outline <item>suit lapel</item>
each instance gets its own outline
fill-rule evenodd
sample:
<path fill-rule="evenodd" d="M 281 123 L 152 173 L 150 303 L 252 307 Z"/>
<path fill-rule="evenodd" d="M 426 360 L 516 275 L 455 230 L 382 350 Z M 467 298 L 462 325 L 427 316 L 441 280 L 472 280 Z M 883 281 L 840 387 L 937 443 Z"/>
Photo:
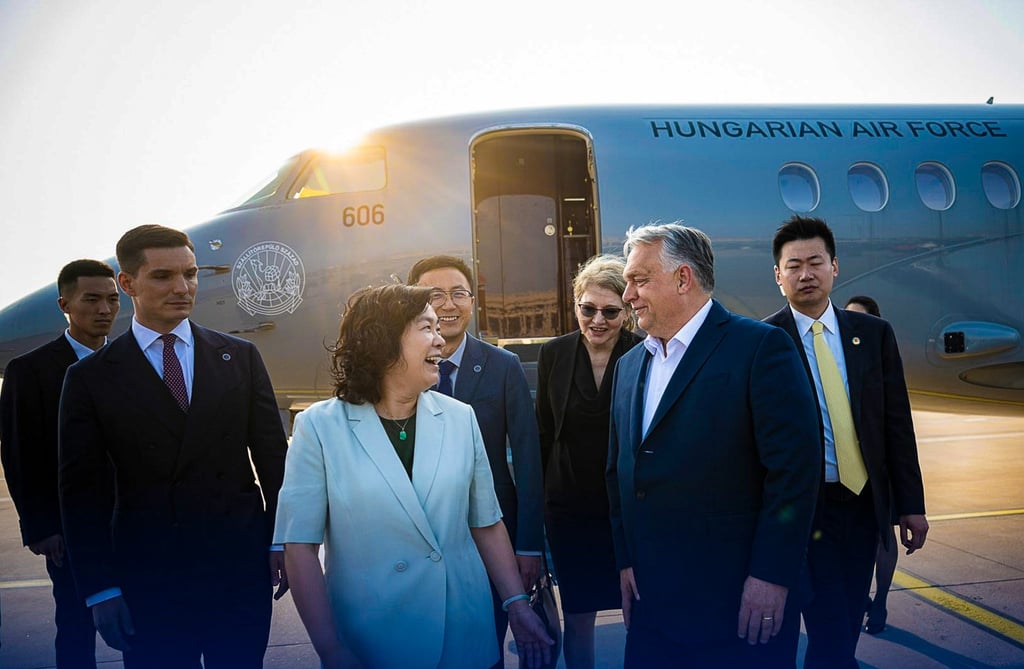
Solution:
<path fill-rule="evenodd" d="M 48 347 L 53 353 L 55 364 L 59 367 L 65 369 L 78 360 L 77 355 L 63 332 L 59 337 L 51 342 Z"/>
<path fill-rule="evenodd" d="M 426 541 L 436 550 L 440 549 L 416 491 L 400 461 L 396 456 L 394 449 L 372 405 L 367 403 L 360 405 L 346 404 L 347 415 L 353 434 L 380 474 Z M 417 473 L 416 459 L 420 457 L 420 431 L 421 419 L 417 411 L 416 453 L 414 457 L 414 477 Z M 436 445 L 431 445 L 431 439 L 426 437 L 428 456 L 436 461 L 439 457 L 439 438 Z M 422 478 L 432 477 L 432 472 L 428 474 L 429 464 L 420 467 Z"/>
<path fill-rule="evenodd" d="M 444 441 L 445 424 L 443 418 L 443 412 L 429 392 L 420 395 L 417 407 L 415 439 L 415 451 L 412 470 L 412 483 L 421 507 L 425 508 L 426 501 L 430 495 L 442 458 L 442 445 Z"/>
<path fill-rule="evenodd" d="M 639 359 L 636 365 L 637 370 L 636 375 L 633 379 L 633 389 L 630 410 L 630 433 L 634 452 L 638 451 L 643 439 L 643 410 L 648 370 L 653 356 L 646 347 L 641 345 L 643 350 L 639 352 Z"/>
<path fill-rule="evenodd" d="M 483 375 L 484 359 L 482 344 L 467 333 L 465 350 L 458 371 L 454 391 L 454 397 L 465 403 L 470 403 L 475 396 L 477 387 Z"/>
<path fill-rule="evenodd" d="M 660 401 L 647 435 L 652 434 L 660 422 L 682 395 L 723 338 L 724 330 L 721 326 L 728 322 L 730 314 L 715 301 L 704 322 L 687 348 Z"/>
<path fill-rule="evenodd" d="M 130 329 L 109 344 L 105 361 L 112 366 L 111 371 L 107 376 L 112 382 L 116 390 L 128 398 L 125 404 L 142 413 L 153 416 L 166 427 L 168 431 L 180 438 L 183 434 L 182 412 L 166 386 L 146 357 Z"/>
<path fill-rule="evenodd" d="M 866 357 L 866 348 L 860 345 L 862 334 L 857 323 L 846 314 L 844 310 L 835 309 L 838 328 L 838 334 L 843 350 L 847 375 L 847 380 L 851 410 L 855 425 L 859 433 L 860 423 L 860 412 L 862 389 L 862 382 L 868 361 Z"/>
<path fill-rule="evenodd" d="M 202 438 L 202 433 L 210 429 L 210 425 L 216 424 L 218 410 L 221 400 L 232 384 L 238 378 L 229 367 L 239 364 L 233 357 L 234 347 L 212 338 L 204 328 L 191 324 L 193 336 L 193 374 L 192 393 L 186 418 L 186 427 L 182 446 L 176 464 L 175 471 L 180 472 L 187 463 L 197 456 L 201 455 L 201 450 L 207 442 Z"/>
<path fill-rule="evenodd" d="M 550 392 L 556 408 L 555 414 L 557 421 L 555 428 L 556 439 L 560 435 L 567 405 L 571 385 L 573 381 L 577 347 L 578 348 L 581 334 L 577 331 L 572 336 L 567 338 L 560 350 L 554 352 L 555 354 L 550 377 Z"/>
<path fill-rule="evenodd" d="M 777 313 L 777 318 L 771 319 L 771 322 L 785 330 L 790 336 L 795 344 L 804 366 L 806 374 L 812 385 L 814 383 L 809 361 L 800 335 L 797 329 L 795 319 L 791 309 L 788 305 Z"/>

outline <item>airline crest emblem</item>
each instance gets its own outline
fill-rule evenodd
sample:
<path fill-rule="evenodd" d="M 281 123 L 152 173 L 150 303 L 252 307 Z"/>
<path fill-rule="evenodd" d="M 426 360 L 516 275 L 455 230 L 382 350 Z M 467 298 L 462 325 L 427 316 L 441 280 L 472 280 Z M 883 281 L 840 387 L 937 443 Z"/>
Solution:
<path fill-rule="evenodd" d="M 301 302 L 305 284 L 304 266 L 301 259 L 293 249 L 283 243 L 275 241 L 263 241 L 251 246 L 243 252 L 234 263 L 231 277 L 233 289 L 239 306 L 252 316 L 259 314 L 271 316 L 294 312 Z"/>

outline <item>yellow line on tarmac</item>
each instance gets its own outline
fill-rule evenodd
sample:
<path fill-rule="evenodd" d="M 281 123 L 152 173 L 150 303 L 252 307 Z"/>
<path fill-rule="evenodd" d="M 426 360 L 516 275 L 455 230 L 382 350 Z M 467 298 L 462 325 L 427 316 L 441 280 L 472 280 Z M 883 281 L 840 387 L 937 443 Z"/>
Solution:
<path fill-rule="evenodd" d="M 934 516 L 929 515 L 927 520 L 932 521 L 955 520 L 974 518 L 1020 515 L 1024 514 L 1024 509 L 1008 509 L 1006 510 L 1000 510 L 976 512 L 970 512 L 951 514 L 938 515 Z"/>
<path fill-rule="evenodd" d="M 12 581 L 0 582 L 0 589 L 13 589 L 39 587 L 46 587 L 51 585 L 51 581 L 48 579 L 33 579 L 29 580 Z"/>
<path fill-rule="evenodd" d="M 954 614 L 1008 639 L 1024 647 L 1024 626 L 1018 622 L 968 601 L 933 584 L 913 576 L 898 569 L 894 575 L 893 583 L 908 590 L 914 595 L 930 602 Z"/>

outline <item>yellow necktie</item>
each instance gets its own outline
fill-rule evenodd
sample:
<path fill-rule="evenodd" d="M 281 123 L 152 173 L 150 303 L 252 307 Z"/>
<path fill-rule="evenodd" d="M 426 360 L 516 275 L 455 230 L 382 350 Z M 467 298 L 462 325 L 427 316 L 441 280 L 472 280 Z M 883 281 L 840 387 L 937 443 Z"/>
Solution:
<path fill-rule="evenodd" d="M 848 396 L 837 365 L 823 334 L 823 324 L 816 320 L 812 325 L 814 351 L 831 423 L 839 472 L 840 482 L 854 493 L 860 494 L 868 478 L 853 422 Z"/>

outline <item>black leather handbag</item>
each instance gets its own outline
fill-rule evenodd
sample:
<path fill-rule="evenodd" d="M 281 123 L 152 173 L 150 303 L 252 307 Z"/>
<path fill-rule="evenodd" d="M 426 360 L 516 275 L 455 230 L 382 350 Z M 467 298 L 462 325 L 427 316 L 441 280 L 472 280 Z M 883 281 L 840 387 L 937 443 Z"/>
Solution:
<path fill-rule="evenodd" d="M 558 607 L 553 588 L 553 579 L 547 564 L 546 557 L 542 557 L 542 567 L 540 575 L 536 583 L 530 592 L 530 606 L 544 624 L 548 634 L 555 642 L 551 649 L 551 661 L 536 669 L 555 669 L 562 647 L 562 630 Z"/>

